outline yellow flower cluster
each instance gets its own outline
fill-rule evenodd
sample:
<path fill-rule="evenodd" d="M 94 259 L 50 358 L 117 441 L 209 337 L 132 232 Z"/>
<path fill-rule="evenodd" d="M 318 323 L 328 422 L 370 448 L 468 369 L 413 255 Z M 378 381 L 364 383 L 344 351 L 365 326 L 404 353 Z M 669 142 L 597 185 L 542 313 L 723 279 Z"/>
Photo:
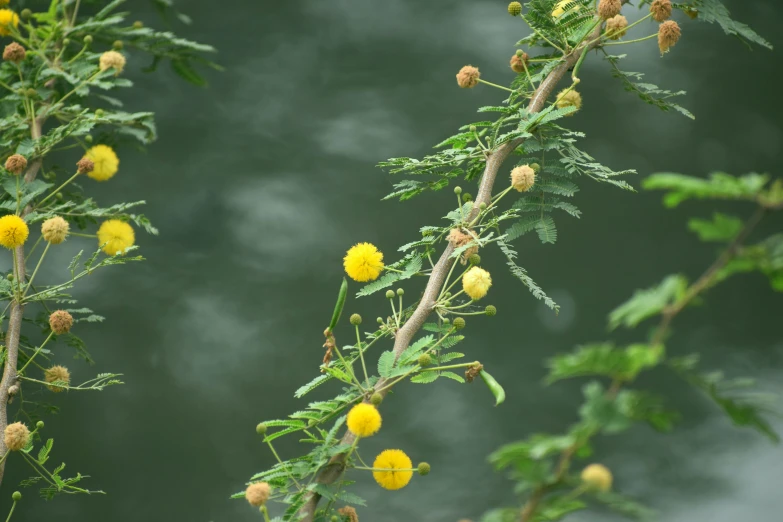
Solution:
<path fill-rule="evenodd" d="M 359 243 L 348 250 L 344 259 L 344 268 L 349 277 L 358 282 L 368 282 L 377 279 L 384 267 L 383 258 L 383 254 L 373 245 L 369 243 Z"/>
<path fill-rule="evenodd" d="M 491 276 L 487 271 L 481 268 L 474 266 L 465 273 L 462 278 L 463 288 L 466 294 L 473 300 L 478 300 L 484 297 L 487 293 L 492 284 Z"/>
<path fill-rule="evenodd" d="M 16 13 L 9 9 L 0 9 L 0 36 L 8 36 L 12 33 L 12 28 L 14 29 L 18 27 L 19 17 Z"/>
<path fill-rule="evenodd" d="M 13 249 L 24 244 L 29 235 L 29 229 L 25 221 L 20 217 L 16 215 L 7 215 L 0 218 L 0 245 L 9 249 Z"/>
<path fill-rule="evenodd" d="M 92 147 L 86 152 L 85 156 L 95 164 L 93 170 L 87 174 L 91 178 L 97 181 L 105 181 L 111 178 L 117 173 L 119 165 L 119 159 L 115 152 L 110 146 L 100 144 Z"/>
<path fill-rule="evenodd" d="M 398 490 L 406 486 L 410 481 L 413 475 L 411 459 L 402 450 L 396 449 L 387 449 L 380 453 L 376 458 L 373 464 L 373 476 L 378 484 L 382 487 L 388 490 Z"/>
<path fill-rule="evenodd" d="M 382 423 L 382 418 L 376 407 L 370 404 L 365 403 L 361 403 L 356 405 L 349 411 L 346 422 L 349 430 L 359 437 L 368 437 L 373 435 L 379 431 Z"/>
<path fill-rule="evenodd" d="M 134 245 L 135 239 L 134 229 L 127 223 L 123 221 L 115 219 L 111 219 L 102 223 L 97 233 L 99 244 L 105 253 L 112 256 L 125 251 L 129 247 Z"/>

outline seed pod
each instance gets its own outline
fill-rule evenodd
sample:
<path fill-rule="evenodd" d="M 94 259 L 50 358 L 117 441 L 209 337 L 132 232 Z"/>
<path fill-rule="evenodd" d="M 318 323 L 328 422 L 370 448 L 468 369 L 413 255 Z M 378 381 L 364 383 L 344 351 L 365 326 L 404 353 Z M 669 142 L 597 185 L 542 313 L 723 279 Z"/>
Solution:
<path fill-rule="evenodd" d="M 334 309 L 332 318 L 328 329 L 329 331 L 333 330 L 340 318 L 345 302 L 347 295 L 348 285 L 347 281 L 344 277 L 338 294 L 338 298 Z"/>
<path fill-rule="evenodd" d="M 502 386 L 488 373 L 482 369 L 479 374 L 484 382 L 493 394 L 496 400 L 496 406 L 500 405 L 505 399 L 506 395 L 504 390 Z"/>

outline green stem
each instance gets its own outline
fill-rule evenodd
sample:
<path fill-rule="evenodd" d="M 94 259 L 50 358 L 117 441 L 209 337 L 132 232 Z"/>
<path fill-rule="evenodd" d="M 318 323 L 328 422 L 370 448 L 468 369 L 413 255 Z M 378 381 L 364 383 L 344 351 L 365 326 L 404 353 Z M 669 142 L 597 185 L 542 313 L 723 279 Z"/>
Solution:
<path fill-rule="evenodd" d="M 291 470 L 283 462 L 273 446 L 271 441 L 267 440 L 266 442 L 279 464 L 284 467 L 289 476 L 294 483 L 301 492 L 302 489 L 301 485 L 298 482 L 293 475 Z"/>
<path fill-rule="evenodd" d="M 480 363 L 477 361 L 473 361 L 475 362 L 450 365 L 446 366 L 432 367 L 422 368 L 421 371 L 436 371 L 445 370 L 456 369 L 473 366 Z"/>
<path fill-rule="evenodd" d="M 39 346 L 33 354 L 24 365 L 17 373 L 22 374 L 26 368 L 41 351 L 51 338 L 54 334 L 54 332 L 50 332 L 50 333 L 43 343 Z"/>
<path fill-rule="evenodd" d="M 366 391 L 356 377 L 354 373 L 352 365 L 350 367 L 335 344 L 334 349 L 349 375 L 357 385 L 363 394 Z"/>
<path fill-rule="evenodd" d="M 514 90 L 500 85 L 496 84 L 480 79 L 478 79 L 479 82 L 503 90 L 507 91 L 512 93 L 515 92 Z"/>
<path fill-rule="evenodd" d="M 39 269 L 40 268 L 45 257 L 51 244 L 51 243 L 47 242 L 46 246 L 42 254 L 24 291 L 21 297 L 24 298 L 31 286 Z"/>
<path fill-rule="evenodd" d="M 10 522 L 11 518 L 17 504 L 17 502 L 18 501 L 14 500 L 11 508 L 7 517 L 6 522 Z"/>
<path fill-rule="evenodd" d="M 32 254 L 36 249 L 38 245 L 43 238 L 43 236 L 39 236 L 33 246 L 30 250 L 25 258 L 25 262 L 26 264 Z"/>
<path fill-rule="evenodd" d="M 66 186 L 78 177 L 80 173 L 77 171 L 73 176 L 66 181 L 37 204 L 39 205 L 36 206 L 41 207 L 49 199 L 54 196 Z"/>
<path fill-rule="evenodd" d="M 264 516 L 264 518 L 265 522 L 270 522 L 270 520 L 268 512 L 266 505 L 262 505 L 260 509 Z"/>
<path fill-rule="evenodd" d="M 619 45 L 635 43 L 643 41 L 657 37 L 659 35 L 656 33 L 646 37 L 625 41 L 612 42 L 608 42 L 603 44 L 605 46 L 615 45 Z"/>
<path fill-rule="evenodd" d="M 358 325 L 355 325 L 355 328 L 357 340 L 357 346 L 359 353 L 363 370 L 364 376 L 364 382 L 367 383 L 369 382 L 369 379 L 365 362 L 363 355 L 362 343 L 361 342 L 359 329 Z"/>

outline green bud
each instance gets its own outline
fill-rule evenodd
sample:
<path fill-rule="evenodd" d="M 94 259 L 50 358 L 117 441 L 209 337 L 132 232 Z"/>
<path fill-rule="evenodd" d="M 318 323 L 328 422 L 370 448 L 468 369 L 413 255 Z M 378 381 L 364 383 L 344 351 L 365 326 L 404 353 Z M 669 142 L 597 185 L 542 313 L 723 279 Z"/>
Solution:
<path fill-rule="evenodd" d="M 29 88 L 25 91 L 25 95 L 30 98 L 36 97 L 38 93 L 37 92 L 34 88 Z"/>
<path fill-rule="evenodd" d="M 15 278 L 14 277 L 13 273 L 8 273 L 6 277 L 7 279 L 7 280 L 11 281 Z"/>
<path fill-rule="evenodd" d="M 362 323 L 362 319 L 360 315 L 356 313 L 355 313 L 350 316 L 350 324 L 357 326 L 361 324 Z"/>
<path fill-rule="evenodd" d="M 455 187 L 454 188 L 454 193 L 458 195 L 462 193 L 462 191 L 461 187 L 457 186 Z"/>
<path fill-rule="evenodd" d="M 118 51 L 123 49 L 124 45 L 122 41 L 121 40 L 117 40 L 113 42 L 112 47 L 113 49 Z"/>
<path fill-rule="evenodd" d="M 430 464 L 425 462 L 422 462 L 418 464 L 417 470 L 419 475 L 424 476 L 428 475 L 430 472 L 431 468 Z"/>
<path fill-rule="evenodd" d="M 331 522 L 339 522 L 340 520 L 338 516 L 336 515 L 332 515 L 330 519 Z"/>
<path fill-rule="evenodd" d="M 100 109 L 96 109 L 95 114 L 96 117 L 102 117 L 104 114 L 104 110 L 99 108 Z"/>
<path fill-rule="evenodd" d="M 83 40 L 86 45 L 91 45 L 93 41 L 93 36 L 91 35 L 86 35 Z"/>
<path fill-rule="evenodd" d="M 375 406 L 377 406 L 381 404 L 383 400 L 383 396 L 380 393 L 376 392 L 371 395 L 370 402 Z"/>
<path fill-rule="evenodd" d="M 471 125 L 470 128 L 470 132 L 474 132 L 473 133 L 477 132 L 477 127 L 475 125 Z"/>
<path fill-rule="evenodd" d="M 133 24 L 133 28 L 136 29 L 140 29 L 144 27 L 144 25 L 142 21 L 135 21 Z"/>
<path fill-rule="evenodd" d="M 263 423 L 259 423 L 256 427 L 256 430 L 257 434 L 262 435 L 264 435 L 265 434 L 267 430 L 267 426 Z"/>
<path fill-rule="evenodd" d="M 90 143 L 94 142 L 93 141 L 93 139 L 92 135 L 86 135 L 84 138 L 85 142 Z"/>
<path fill-rule="evenodd" d="M 310 419 L 308 422 L 308 427 L 314 427 L 317 423 L 318 422 L 314 419 Z"/>
<path fill-rule="evenodd" d="M 403 288 L 399 288 L 396 290 L 396 294 L 399 296 L 403 296 L 404 294 L 404 290 Z"/>
<path fill-rule="evenodd" d="M 517 1 L 512 1 L 508 6 L 508 13 L 513 16 L 518 16 L 520 15 L 522 11 L 522 7 L 521 3 Z"/>
<path fill-rule="evenodd" d="M 426 367 L 431 365 L 432 363 L 432 359 L 430 355 L 428 354 L 423 354 L 419 356 L 418 360 L 418 364 L 422 367 Z"/>
<path fill-rule="evenodd" d="M 445 298 L 447 299 L 451 297 L 452 295 L 452 293 L 450 292 L 446 292 L 444 295 Z"/>
<path fill-rule="evenodd" d="M 391 299 L 394 298 L 395 294 L 393 290 L 388 290 L 385 295 L 387 299 Z"/>
<path fill-rule="evenodd" d="M 446 300 L 448 301 L 444 301 L 443 306 L 448 307 L 450 307 L 452 303 L 451 302 L 451 301 Z"/>
<path fill-rule="evenodd" d="M 32 16 L 32 11 L 28 8 L 26 8 L 21 11 L 21 18 L 26 21 L 30 19 Z"/>
<path fill-rule="evenodd" d="M 487 204 L 485 202 L 481 202 L 479 205 L 480 210 L 484 211 L 487 207 Z"/>
<path fill-rule="evenodd" d="M 468 202 L 472 200 L 472 195 L 468 193 L 464 193 L 462 197 L 465 202 Z"/>
<path fill-rule="evenodd" d="M 384 324 L 384 319 L 381 317 L 377 317 L 377 319 L 376 320 L 378 324 Z"/>
<path fill-rule="evenodd" d="M 63 194 L 61 192 L 57 192 L 55 197 L 59 200 L 63 200 L 64 198 Z"/>
<path fill-rule="evenodd" d="M 36 424 L 36 428 L 39 429 L 39 430 L 44 428 L 44 422 L 39 420 Z"/>
<path fill-rule="evenodd" d="M 487 305 L 485 309 L 485 313 L 486 315 L 491 317 L 496 315 L 497 311 L 496 307 L 492 305 Z"/>
<path fill-rule="evenodd" d="M 448 318 L 444 318 L 442 321 L 444 325 L 446 325 L 450 324 L 450 319 Z"/>
<path fill-rule="evenodd" d="M 454 328 L 457 330 L 464 328 L 466 324 L 465 319 L 461 317 L 458 317 L 454 319 L 453 324 Z"/>
<path fill-rule="evenodd" d="M 64 40 L 63 38 L 63 45 L 66 46 L 70 45 L 71 41 L 69 38 L 65 38 Z"/>
<path fill-rule="evenodd" d="M 520 58 L 526 53 L 522 50 L 520 49 L 516 51 L 516 56 L 520 57 Z"/>
<path fill-rule="evenodd" d="M 14 491 L 12 495 L 12 500 L 15 502 L 17 502 L 21 500 L 22 499 L 22 495 L 21 492 L 17 491 Z"/>
<path fill-rule="evenodd" d="M 540 164 L 536 163 L 533 163 L 529 165 L 530 168 L 534 170 L 534 172 L 538 173 L 539 172 L 541 168 Z"/>
<path fill-rule="evenodd" d="M 481 263 L 481 258 L 479 254 L 473 254 L 469 257 L 469 261 L 471 265 L 480 265 Z"/>

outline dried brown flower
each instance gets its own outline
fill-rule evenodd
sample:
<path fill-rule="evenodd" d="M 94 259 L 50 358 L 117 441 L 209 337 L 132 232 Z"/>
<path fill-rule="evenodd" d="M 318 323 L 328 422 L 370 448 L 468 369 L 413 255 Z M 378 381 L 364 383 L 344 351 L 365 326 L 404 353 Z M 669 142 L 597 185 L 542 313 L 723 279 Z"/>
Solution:
<path fill-rule="evenodd" d="M 26 168 L 28 163 L 25 157 L 19 154 L 13 154 L 6 160 L 5 165 L 5 169 L 13 174 L 18 175 L 22 173 Z"/>
<path fill-rule="evenodd" d="M 669 20 L 662 23 L 659 28 L 658 39 L 659 48 L 662 54 L 668 52 L 670 48 L 676 44 L 680 38 L 681 32 L 679 25 L 674 20 Z"/>
<path fill-rule="evenodd" d="M 658 22 L 662 22 L 670 18 L 672 13 L 672 7 L 671 0 L 654 0 L 650 7 L 650 11 L 654 20 Z"/>
<path fill-rule="evenodd" d="M 598 7 L 598 13 L 601 18 L 605 20 L 612 18 L 620 13 L 622 6 L 621 0 L 600 0 Z"/>
<path fill-rule="evenodd" d="M 26 51 L 24 47 L 16 42 L 12 42 L 5 47 L 3 53 L 3 60 L 12 62 L 17 64 L 24 60 L 26 56 Z"/>
<path fill-rule="evenodd" d="M 462 68 L 456 76 L 459 87 L 464 88 L 472 88 L 476 86 L 480 77 L 480 73 L 478 68 L 468 65 Z"/>
<path fill-rule="evenodd" d="M 70 382 L 70 374 L 67 368 L 62 366 L 57 365 L 45 370 L 44 375 L 45 381 L 48 383 L 54 383 L 59 382 L 68 385 Z M 67 389 L 61 386 L 46 386 L 49 390 L 56 393 L 64 391 Z"/>
<path fill-rule="evenodd" d="M 61 335 L 69 332 L 73 324 L 73 318 L 70 313 L 64 310 L 57 310 L 50 315 L 49 322 L 50 327 L 56 335 Z"/>

